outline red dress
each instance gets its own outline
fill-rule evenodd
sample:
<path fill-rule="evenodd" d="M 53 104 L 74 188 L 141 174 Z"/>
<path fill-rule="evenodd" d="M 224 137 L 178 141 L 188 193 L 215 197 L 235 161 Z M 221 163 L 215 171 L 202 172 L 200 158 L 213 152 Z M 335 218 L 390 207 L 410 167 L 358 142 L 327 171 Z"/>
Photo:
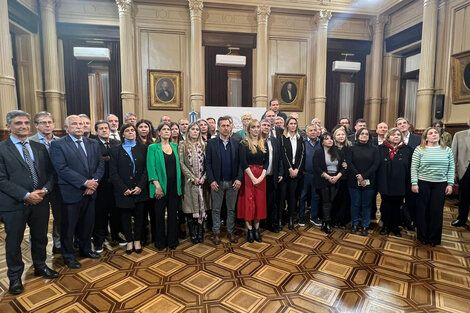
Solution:
<path fill-rule="evenodd" d="M 266 178 L 258 185 L 254 186 L 250 178 L 245 171 L 244 172 L 244 180 L 240 189 L 238 199 L 237 213 L 238 217 L 247 221 L 265 219 L 266 217 Z M 250 151 L 246 142 L 242 142 L 240 145 L 240 162 L 243 170 L 244 170 L 248 167 L 257 179 L 265 168 L 266 170 L 269 163 L 268 153 L 263 153 L 258 147 L 256 155 Z"/>

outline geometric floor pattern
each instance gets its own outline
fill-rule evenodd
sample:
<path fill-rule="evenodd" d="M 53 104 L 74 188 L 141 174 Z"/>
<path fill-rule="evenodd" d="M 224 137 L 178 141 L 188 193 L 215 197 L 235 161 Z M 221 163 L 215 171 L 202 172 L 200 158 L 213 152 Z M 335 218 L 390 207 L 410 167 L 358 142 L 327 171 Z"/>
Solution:
<path fill-rule="evenodd" d="M 28 250 L 28 232 L 23 243 L 23 252 L 26 269 L 23 279 L 25 291 L 17 297 L 7 294 L 8 283 L 6 272 L 3 229 L 0 235 L 0 312 L 81 312 L 307 312 L 470 312 L 470 230 L 463 228 L 454 228 L 449 225 L 458 212 L 452 200 L 448 200 L 445 207 L 442 245 L 434 248 L 416 242 L 414 232 L 402 231 L 403 237 L 380 236 L 380 226 L 375 223 L 368 237 L 349 234 L 347 230 L 337 229 L 327 236 L 314 226 L 296 227 L 294 231 L 284 230 L 278 234 L 263 231 L 263 243 L 246 243 L 242 228 L 236 230 L 240 236 L 239 244 L 232 244 L 224 237 L 221 245 L 215 246 L 207 239 L 204 244 L 193 245 L 186 238 L 176 250 L 159 252 L 148 245 L 141 254 L 126 255 L 122 247 L 107 247 L 99 260 L 81 260 L 82 269 L 72 270 L 65 267 L 60 257 L 48 256 L 48 264 L 61 273 L 59 279 L 49 280 L 34 277 Z"/>

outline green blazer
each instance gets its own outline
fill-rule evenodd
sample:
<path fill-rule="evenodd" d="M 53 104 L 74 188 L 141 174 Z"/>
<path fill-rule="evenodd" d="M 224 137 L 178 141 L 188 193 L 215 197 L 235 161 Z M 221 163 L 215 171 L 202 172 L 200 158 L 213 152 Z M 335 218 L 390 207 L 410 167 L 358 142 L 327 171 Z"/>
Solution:
<path fill-rule="evenodd" d="M 147 158 L 147 164 L 148 176 L 150 183 L 149 190 L 149 194 L 150 198 L 154 198 L 155 194 L 156 188 L 152 181 L 157 180 L 160 184 L 162 188 L 164 195 L 166 195 L 167 189 L 167 180 L 165 164 L 163 152 L 162 148 L 161 143 L 152 144 L 148 147 Z M 180 195 L 182 194 L 181 185 L 181 173 L 179 157 L 178 152 L 178 145 L 175 143 L 169 143 L 172 149 L 176 159 L 176 166 L 177 188 L 177 194 Z"/>

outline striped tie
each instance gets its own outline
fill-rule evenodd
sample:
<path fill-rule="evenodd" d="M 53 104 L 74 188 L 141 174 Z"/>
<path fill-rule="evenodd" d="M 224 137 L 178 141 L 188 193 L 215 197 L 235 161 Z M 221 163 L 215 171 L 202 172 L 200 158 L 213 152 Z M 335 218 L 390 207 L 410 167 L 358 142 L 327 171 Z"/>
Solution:
<path fill-rule="evenodd" d="M 29 142 L 23 141 L 21 143 L 23 147 L 22 148 L 24 159 L 28 166 L 32 180 L 33 180 L 33 187 L 35 190 L 38 186 L 39 179 L 38 176 L 36 169 L 34 165 L 34 162 L 30 154 L 29 149 L 27 149 L 26 145 L 30 143 Z"/>

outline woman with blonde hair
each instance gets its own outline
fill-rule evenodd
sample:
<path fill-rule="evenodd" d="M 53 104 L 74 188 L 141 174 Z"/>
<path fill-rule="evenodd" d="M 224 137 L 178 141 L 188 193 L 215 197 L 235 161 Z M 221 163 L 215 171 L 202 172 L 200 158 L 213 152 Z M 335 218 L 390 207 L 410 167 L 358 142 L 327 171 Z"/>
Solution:
<path fill-rule="evenodd" d="M 451 149 L 445 145 L 440 136 L 440 130 L 433 127 L 428 127 L 423 133 L 420 146 L 415 149 L 412 157 L 411 168 L 411 177 L 412 191 L 418 194 L 416 210 L 417 238 L 422 244 L 429 244 L 433 247 L 441 243 L 443 216 L 443 208 L 446 195 L 452 194 L 452 187 L 454 183 L 454 172 L 455 170 L 454 157 Z"/>
<path fill-rule="evenodd" d="M 187 220 L 190 236 L 192 243 L 202 243 L 204 235 L 204 222 L 206 215 L 206 207 L 204 197 L 207 196 L 204 187 L 206 177 L 204 165 L 205 159 L 205 143 L 202 139 L 198 123 L 193 121 L 188 127 L 186 135 L 186 140 L 180 143 L 178 147 L 178 152 L 180 160 L 181 170 L 184 176 L 183 197 L 183 201 L 182 208 Z"/>
<path fill-rule="evenodd" d="M 347 169 L 348 167 L 345 159 L 352 145 L 347 136 L 346 126 L 340 124 L 333 130 L 333 140 L 335 145 L 344 157 L 344 160 L 341 165 L 344 170 L 343 174 L 339 180 L 337 188 L 337 194 L 333 201 L 331 211 L 331 222 L 332 226 L 345 227 L 349 222 L 351 220 L 350 207 L 351 200 L 348 188 L 348 173 Z"/>
<path fill-rule="evenodd" d="M 280 183 L 280 203 L 279 208 L 282 212 L 285 206 L 285 201 L 287 197 L 289 220 L 288 227 L 291 231 L 294 228 L 293 223 L 293 217 L 296 210 L 298 199 L 297 187 L 301 179 L 305 161 L 305 142 L 298 132 L 298 125 L 297 120 L 293 117 L 288 117 L 286 121 L 284 132 L 280 139 L 281 149 L 281 153 L 283 160 L 286 175 L 284 180 Z"/>
<path fill-rule="evenodd" d="M 260 220 L 266 218 L 266 182 L 265 178 L 267 169 L 269 164 L 268 150 L 261 135 L 259 120 L 253 119 L 248 124 L 246 128 L 247 134 L 246 138 L 241 141 L 239 147 L 240 165 L 244 172 L 244 182 L 240 190 L 238 200 L 238 218 L 244 218 L 247 229 L 247 241 L 251 243 L 255 240 L 258 242 L 262 242 L 259 230 L 259 226 Z"/>
<path fill-rule="evenodd" d="M 402 132 L 397 128 L 392 128 L 385 134 L 383 144 L 378 146 L 379 166 L 377 173 L 377 190 L 381 196 L 381 204 L 380 209 L 383 226 L 380 235 L 387 235 L 392 231 L 396 237 L 402 237 L 399 229 L 400 219 L 400 207 L 403 203 L 406 192 L 410 187 L 410 173 L 411 157 L 413 152 L 411 147 L 405 144 Z"/>

